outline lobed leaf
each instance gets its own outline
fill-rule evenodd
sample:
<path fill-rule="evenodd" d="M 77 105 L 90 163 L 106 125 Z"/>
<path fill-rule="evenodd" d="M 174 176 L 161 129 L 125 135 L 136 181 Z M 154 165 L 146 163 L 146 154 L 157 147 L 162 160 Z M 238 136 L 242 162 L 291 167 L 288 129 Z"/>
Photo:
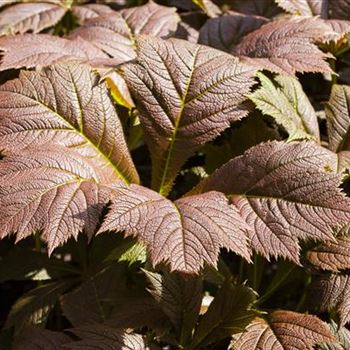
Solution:
<path fill-rule="evenodd" d="M 31 30 L 34 34 L 53 26 L 63 17 L 67 10 L 65 7 L 43 1 L 44 2 L 39 2 L 16 4 L 7 8 L 0 13 L 0 35 L 9 34 L 22 34 Z"/>
<path fill-rule="evenodd" d="M 335 152 L 347 151 L 350 150 L 350 110 L 349 106 L 350 100 L 350 87 L 343 85 L 334 84 L 332 88 L 330 99 L 326 106 L 326 114 L 328 130 L 329 142 L 329 149 Z"/>
<path fill-rule="evenodd" d="M 78 28 L 71 33 L 69 38 L 75 38 L 80 37 L 89 42 L 110 56 L 125 62 L 136 58 L 135 49 L 135 35 L 142 34 L 153 36 L 166 37 L 175 31 L 180 20 L 175 8 L 167 7 L 159 5 L 150 0 L 146 5 L 136 7 L 122 10 L 112 14 L 91 19 L 85 22 L 83 26 Z"/>
<path fill-rule="evenodd" d="M 327 35 L 331 31 L 327 24 L 316 18 L 294 18 L 292 19 L 283 19 L 271 22 L 263 26 L 259 29 L 245 36 L 239 45 L 234 48 L 231 54 L 241 57 L 243 61 L 261 69 L 265 69 L 282 74 L 292 75 L 298 72 L 333 72 L 325 61 L 325 59 L 330 56 L 318 49 L 314 43 Z"/>
<path fill-rule="evenodd" d="M 312 350 L 315 345 L 322 342 L 329 341 L 334 339 L 327 325 L 315 316 L 302 314 L 290 311 L 281 311 L 275 311 L 269 315 L 268 320 L 257 318 L 246 328 L 246 331 L 234 339 L 231 346 L 231 350 Z"/>
<path fill-rule="evenodd" d="M 230 53 L 236 45 L 249 33 L 259 28 L 268 21 L 266 18 L 258 16 L 241 14 L 237 12 L 229 11 L 222 16 L 210 19 L 204 24 L 200 30 L 199 35 L 198 43 L 216 48 Z"/>
<path fill-rule="evenodd" d="M 339 316 L 340 325 L 343 326 L 350 321 L 350 275 L 346 274 L 326 274 L 318 277 L 314 282 L 311 288 L 312 298 L 314 304 L 318 305 L 321 311 L 329 311 L 336 310 Z"/>
<path fill-rule="evenodd" d="M 234 158 L 217 170 L 210 176 L 202 181 L 192 193 L 204 192 L 213 190 L 223 192 L 232 197 L 232 202 L 250 227 L 248 234 L 251 240 L 251 245 L 254 250 L 266 258 L 281 256 L 299 264 L 299 248 L 298 239 L 326 240 L 330 241 L 334 240 L 332 231 L 348 225 L 350 217 L 350 200 L 339 189 L 341 176 L 336 174 L 337 168 L 337 157 L 331 152 L 311 142 L 292 143 L 270 142 L 252 147 L 241 156 Z"/>
<path fill-rule="evenodd" d="M 182 198 L 173 203 L 157 193 L 143 187 L 132 185 L 128 187 L 120 187 L 115 189 L 115 195 L 109 212 L 99 231 L 100 232 L 109 230 L 124 231 L 126 236 L 137 236 L 148 248 L 152 264 L 156 265 L 163 261 L 169 262 L 172 271 L 180 271 L 186 273 L 197 273 L 205 262 L 215 265 L 221 247 L 229 248 L 249 261 L 249 254 L 247 247 L 247 240 L 244 231 L 247 227 L 234 207 L 228 205 L 227 200 L 223 194 L 216 192 Z"/>
<path fill-rule="evenodd" d="M 282 125 L 289 135 L 288 141 L 299 139 L 309 139 L 320 140 L 320 133 L 316 113 L 307 96 L 304 92 L 302 86 L 297 79 L 291 77 L 279 75 L 275 79 L 277 86 L 266 76 L 261 73 L 257 73 L 261 83 L 261 87 L 253 92 L 249 97 L 255 104 L 257 108 L 265 114 L 272 116 L 278 124 Z"/>
<path fill-rule="evenodd" d="M 101 169 L 100 174 L 105 173 L 105 181 L 119 179 L 138 182 L 138 176 L 133 164 L 125 141 L 121 124 L 105 84 L 99 84 L 100 77 L 87 65 L 72 62 L 70 63 L 58 64 L 45 68 L 39 72 L 21 72 L 19 78 L 3 84 L 0 88 L 0 147 L 6 151 L 19 151 L 29 146 L 40 145 L 50 142 L 68 147 L 83 156 L 88 158 Z M 64 159 L 64 153 L 60 156 Z M 92 175 L 92 169 L 88 175 Z"/>
<path fill-rule="evenodd" d="M 318 247 L 312 250 L 308 251 L 307 255 L 307 259 L 315 266 L 321 269 L 335 272 L 339 272 L 341 270 L 350 269 L 350 238 L 345 236 L 337 238 L 335 242 L 329 242 Z"/>
<path fill-rule="evenodd" d="M 0 71 L 11 69 L 18 69 L 23 67 L 30 68 L 41 66 L 47 66 L 55 63 L 61 60 L 65 60 L 74 59 L 84 61 L 90 61 L 106 59 L 108 56 L 85 40 L 78 38 L 70 40 L 46 34 L 26 34 L 0 38 L 0 48 L 3 53 L 0 66 Z"/>
<path fill-rule="evenodd" d="M 255 69 L 240 64 L 236 58 L 216 50 L 179 40 L 173 39 L 166 41 L 154 38 L 139 38 L 138 43 L 138 58 L 136 63 L 126 65 L 125 72 L 125 77 L 136 104 L 140 112 L 140 119 L 151 154 L 153 167 L 152 186 L 162 194 L 168 194 L 179 170 L 186 160 L 205 143 L 213 139 L 229 126 L 231 122 L 238 120 L 245 116 L 247 112 L 241 104 L 254 83 Z"/>

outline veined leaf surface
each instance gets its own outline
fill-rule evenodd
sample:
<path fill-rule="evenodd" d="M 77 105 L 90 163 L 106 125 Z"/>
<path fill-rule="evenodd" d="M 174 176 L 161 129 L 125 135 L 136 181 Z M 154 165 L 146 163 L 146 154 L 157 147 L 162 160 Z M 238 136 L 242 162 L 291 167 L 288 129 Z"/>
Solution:
<path fill-rule="evenodd" d="M 333 153 L 314 143 L 309 142 L 295 143 L 271 142 L 252 147 L 241 156 L 234 158 L 217 170 L 209 177 L 203 180 L 193 192 L 196 193 L 214 190 L 223 192 L 231 196 L 232 203 L 235 205 L 250 227 L 249 233 L 252 247 L 265 258 L 282 256 L 299 264 L 299 248 L 298 239 L 327 240 L 334 240 L 333 230 L 348 226 L 350 218 L 350 200 L 340 189 L 341 176 L 337 174 L 337 157 Z"/>
<path fill-rule="evenodd" d="M 211 192 L 200 195 L 186 197 L 172 202 L 155 192 L 137 185 L 132 185 L 128 187 L 120 186 L 115 190 L 115 195 L 109 212 L 99 232 L 110 230 L 124 231 L 127 236 L 136 236 L 147 245 L 150 255 L 151 262 L 155 265 L 163 261 L 169 262 L 172 271 L 180 271 L 186 273 L 197 273 L 205 262 L 216 265 L 220 247 L 224 247 L 231 250 L 249 260 L 250 253 L 247 247 L 247 238 L 244 232 L 247 227 L 234 207 L 229 205 L 224 195 L 217 192 Z"/>
<path fill-rule="evenodd" d="M 154 38 L 139 38 L 138 43 L 138 62 L 127 65 L 125 69 L 125 77 L 140 113 L 140 118 L 151 154 L 153 169 L 153 176 L 152 180 L 153 188 L 163 194 L 168 194 L 178 171 L 184 163 L 200 146 L 213 139 L 229 126 L 231 122 L 238 120 L 248 113 L 241 105 L 254 82 L 255 69 L 240 64 L 236 58 L 217 50 L 179 40 L 173 39 L 166 41 Z"/>

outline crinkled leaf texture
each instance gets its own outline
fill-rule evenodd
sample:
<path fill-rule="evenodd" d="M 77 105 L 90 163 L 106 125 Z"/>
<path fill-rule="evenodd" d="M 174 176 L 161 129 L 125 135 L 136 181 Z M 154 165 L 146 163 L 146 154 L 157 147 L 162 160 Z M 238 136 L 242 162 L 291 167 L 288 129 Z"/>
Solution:
<path fill-rule="evenodd" d="M 81 38 L 77 38 L 70 40 L 46 34 L 26 34 L 22 35 L 10 36 L 0 38 L 0 48 L 3 55 L 1 59 L 0 70 L 15 69 L 24 67 L 29 68 L 40 66 L 47 66 L 62 60 L 73 59 L 92 62 L 106 59 L 109 57 L 102 51 Z"/>
<path fill-rule="evenodd" d="M 316 113 L 307 96 L 304 92 L 302 86 L 297 79 L 291 77 L 279 75 L 275 78 L 276 85 L 266 76 L 261 73 L 257 73 L 262 85 L 262 86 L 253 92 L 249 97 L 255 104 L 257 108 L 265 114 L 272 116 L 278 124 L 282 125 L 289 135 L 288 141 L 299 139 L 313 139 L 319 142 L 320 134 Z"/>
<path fill-rule="evenodd" d="M 166 37 L 175 32 L 180 18 L 177 14 L 175 8 L 162 6 L 157 4 L 150 0 L 146 5 L 136 7 L 119 11 L 106 16 L 102 16 L 86 21 L 82 27 L 78 28 L 70 34 L 69 38 L 75 38 L 80 37 L 88 41 L 112 57 L 118 58 L 122 61 L 127 61 L 135 58 L 135 35 L 141 34 L 153 36 Z"/>
<path fill-rule="evenodd" d="M 229 126 L 231 122 L 238 120 L 245 116 L 247 112 L 241 104 L 254 83 L 255 69 L 240 64 L 236 58 L 217 50 L 176 39 L 166 41 L 154 38 L 138 38 L 138 55 L 137 62 L 126 65 L 124 74 L 128 85 L 140 114 L 140 118 L 151 154 L 152 160 L 152 180 L 153 188 L 164 194 L 169 193 L 174 179 L 183 164 L 200 146 L 213 139 Z"/>
<path fill-rule="evenodd" d="M 63 17 L 67 10 L 67 9 L 61 6 L 44 2 L 38 2 L 17 4 L 7 8 L 0 13 L 0 35 L 9 34 L 22 34 L 29 31 L 36 33 L 54 25 Z"/>
<path fill-rule="evenodd" d="M 350 150 L 350 109 L 349 105 L 350 101 L 350 87 L 343 85 L 339 85 L 335 84 L 332 88 L 330 99 L 326 106 L 326 114 L 328 127 L 329 143 L 329 149 L 335 152 L 340 152 L 346 150 Z"/>
<path fill-rule="evenodd" d="M 246 15 L 240 13 L 229 11 L 222 16 L 210 19 L 200 28 L 198 43 L 206 45 L 228 52 L 229 52 L 236 46 L 245 35 L 259 28 L 268 21 L 266 18 L 258 16 Z"/>
<path fill-rule="evenodd" d="M 340 325 L 343 326 L 350 321 L 350 275 L 346 273 L 342 274 L 325 274 L 318 277 L 314 282 L 311 289 L 310 295 L 312 295 L 312 302 L 320 307 L 320 311 L 328 311 L 335 310 L 338 312 Z"/>
<path fill-rule="evenodd" d="M 321 269 L 335 272 L 339 272 L 341 270 L 350 269 L 350 238 L 345 236 L 337 238 L 335 242 L 328 242 L 317 247 L 312 250 L 308 251 L 307 256 L 308 260 L 315 266 Z"/>
<path fill-rule="evenodd" d="M 84 4 L 86 5 L 77 6 L 73 6 L 72 8 L 72 12 L 75 17 L 80 25 L 84 24 L 84 22 L 92 18 L 95 18 L 100 16 L 104 16 L 115 12 L 108 6 L 100 4 Z"/>
<path fill-rule="evenodd" d="M 130 333 L 125 330 L 112 328 L 104 325 L 92 325 L 79 328 L 75 328 L 70 331 L 82 340 L 74 342 L 65 345 L 66 348 L 76 350 L 109 350 L 113 349 L 120 350 L 150 350 L 142 336 L 135 333 Z"/>
<path fill-rule="evenodd" d="M 345 196 L 339 188 L 341 177 L 336 174 L 337 164 L 337 159 L 336 155 L 312 142 L 291 143 L 275 142 L 270 142 L 253 147 L 240 156 L 233 159 L 214 172 L 211 176 L 203 180 L 193 192 L 194 193 L 216 190 L 231 195 L 232 202 L 246 221 L 250 228 L 248 232 L 252 248 L 266 258 L 282 256 L 299 264 L 299 248 L 298 239 L 333 240 L 333 230 L 339 228 L 348 226 L 350 218 L 350 199 Z"/>
<path fill-rule="evenodd" d="M 68 343 L 73 340 L 67 335 L 61 332 L 56 332 L 41 328 L 37 327 L 27 327 L 21 334 L 15 338 L 12 349 L 15 350 L 60 350 L 64 349 L 63 345 Z"/>
<path fill-rule="evenodd" d="M 290 311 L 275 311 L 269 315 L 268 320 L 257 318 L 246 328 L 245 332 L 234 339 L 231 345 L 231 350 L 312 350 L 315 345 L 319 343 L 333 340 L 334 338 L 326 324 L 315 316 L 302 314 Z"/>
<path fill-rule="evenodd" d="M 294 18 L 292 19 L 283 19 L 271 22 L 263 26 L 259 29 L 245 36 L 241 42 L 232 52 L 233 55 L 241 57 L 243 61 L 259 68 L 264 69 L 283 74 L 292 75 L 298 72 L 332 72 L 325 60 L 329 56 L 321 51 L 314 43 L 322 38 L 332 31 L 324 22 L 316 18 Z"/>
<path fill-rule="evenodd" d="M 139 181 L 126 145 L 121 125 L 105 85 L 98 84 L 99 76 L 88 66 L 71 63 L 66 63 L 48 67 L 40 72 L 21 72 L 19 79 L 8 82 L 0 87 L 0 147 L 4 150 L 5 158 L 0 161 L 0 234 L 1 238 L 16 231 L 17 240 L 22 239 L 38 230 L 42 230 L 42 235 L 48 244 L 49 252 L 64 242 L 70 237 L 77 237 L 78 233 L 83 230 L 91 237 L 97 228 L 104 205 L 109 202 L 110 190 L 105 186 L 97 185 L 121 181 Z"/>
<path fill-rule="evenodd" d="M 187 273 L 197 273 L 205 262 L 215 266 L 220 248 L 224 247 L 235 252 L 248 260 L 250 255 L 247 245 L 247 238 L 244 231 L 248 228 L 240 216 L 238 210 L 229 204 L 225 196 L 218 192 L 211 192 L 179 199 L 173 202 L 153 191 L 137 185 L 120 186 L 115 189 L 115 197 L 99 232 L 110 230 L 124 231 L 127 236 L 137 236 L 140 241 L 147 245 L 150 255 L 151 262 L 155 265 L 163 261 L 169 262 L 171 270 Z"/>

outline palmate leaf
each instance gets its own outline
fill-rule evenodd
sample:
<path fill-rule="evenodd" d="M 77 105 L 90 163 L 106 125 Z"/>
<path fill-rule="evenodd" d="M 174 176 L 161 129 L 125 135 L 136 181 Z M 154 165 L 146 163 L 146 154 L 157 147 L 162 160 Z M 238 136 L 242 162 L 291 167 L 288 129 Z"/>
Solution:
<path fill-rule="evenodd" d="M 88 66 L 70 63 L 51 66 L 40 72 L 21 72 L 20 78 L 0 86 L 0 145 L 6 156 L 0 163 L 0 206 L 1 238 L 16 231 L 17 240 L 24 238 L 38 230 L 42 230 L 42 236 L 48 244 L 49 252 L 64 242 L 70 237 L 76 237 L 82 229 L 89 237 L 93 235 L 99 222 L 102 210 L 109 199 L 109 189 L 98 184 L 120 181 L 137 181 L 138 177 L 126 146 L 121 125 L 105 86 L 98 84 L 99 76 Z"/>
<path fill-rule="evenodd" d="M 227 281 L 221 286 L 214 299 L 209 306 L 208 310 L 203 316 L 193 336 L 193 339 L 190 348 L 193 349 L 201 348 L 205 345 L 208 345 L 232 335 L 243 331 L 256 315 L 256 311 L 252 310 L 252 307 L 256 299 L 256 293 L 249 287 L 242 285 L 233 285 L 231 282 Z"/>
<path fill-rule="evenodd" d="M 28 327 L 19 335 L 15 338 L 12 349 L 15 350 L 60 350 L 64 349 L 63 345 L 71 342 L 72 340 L 69 336 L 61 332 L 56 332 L 41 328 L 35 327 Z"/>
<path fill-rule="evenodd" d="M 334 84 L 332 88 L 330 99 L 326 106 L 326 113 L 328 129 L 329 143 L 329 149 L 335 152 L 348 151 L 350 150 L 350 109 L 349 105 L 350 101 L 350 87 L 344 85 L 340 85 Z"/>
<path fill-rule="evenodd" d="M 229 52 L 236 46 L 245 35 L 259 28 L 268 21 L 266 18 L 258 16 L 249 15 L 245 15 L 237 12 L 229 11 L 222 16 L 210 19 L 201 27 L 199 36 L 198 43 L 210 46 L 224 51 Z"/>
<path fill-rule="evenodd" d="M 180 274 L 166 272 L 162 275 L 157 273 L 152 273 L 148 271 L 145 271 L 147 277 L 151 285 L 150 292 L 157 302 L 162 310 L 169 318 L 175 330 L 178 341 L 182 345 L 187 344 L 188 339 L 190 338 L 198 317 L 202 301 L 202 280 L 196 276 L 183 276 Z"/>
<path fill-rule="evenodd" d="M 118 58 L 122 61 L 127 61 L 135 58 L 135 35 L 142 34 L 154 36 L 165 37 L 176 31 L 177 25 L 180 20 L 175 8 L 162 6 L 157 4 L 150 0 L 146 5 L 136 7 L 122 10 L 112 14 L 95 18 L 85 22 L 83 26 L 75 30 L 70 34 L 69 38 L 75 38 L 80 37 L 88 41 L 112 57 Z"/>
<path fill-rule="evenodd" d="M 283 8 L 286 11 L 294 15 L 307 16 L 321 16 L 325 19 L 327 17 L 328 7 L 328 0 L 324 1 L 314 0 L 276 0 L 279 6 Z"/>
<path fill-rule="evenodd" d="M 223 192 L 231 196 L 231 200 L 250 227 L 249 234 L 252 248 L 266 258 L 279 256 L 287 258 L 299 264 L 299 248 L 298 239 L 333 240 L 333 230 L 348 225 L 350 218 L 350 200 L 338 189 L 342 177 L 336 174 L 337 164 L 337 157 L 331 152 L 311 142 L 292 143 L 270 142 L 252 147 L 241 156 L 234 158 L 217 170 L 209 177 L 203 180 L 192 193 L 204 192 L 214 190 Z"/>
<path fill-rule="evenodd" d="M 262 85 L 262 86 L 253 92 L 249 97 L 255 104 L 257 108 L 265 114 L 272 116 L 278 124 L 282 125 L 289 135 L 288 141 L 299 139 L 312 139 L 319 141 L 320 135 L 318 123 L 316 114 L 307 96 L 304 92 L 302 86 L 297 79 L 290 77 L 280 75 L 274 78 L 277 86 L 266 76 L 261 73 L 257 73 Z"/>
<path fill-rule="evenodd" d="M 337 238 L 335 242 L 327 242 L 327 244 L 323 244 L 307 252 L 307 259 L 315 266 L 321 269 L 335 272 L 339 272 L 341 270 L 350 269 L 350 238 L 345 236 Z"/>
<path fill-rule="evenodd" d="M 139 38 L 138 43 L 138 58 L 136 63 L 126 65 L 124 74 L 128 85 L 140 114 L 140 119 L 151 154 L 153 167 L 152 182 L 153 188 L 165 195 L 171 190 L 172 184 L 180 168 L 189 157 L 205 143 L 213 139 L 224 130 L 233 122 L 245 116 L 247 112 L 241 105 L 254 82 L 255 69 L 240 64 L 236 58 L 217 50 L 179 40 L 173 39 L 166 41 L 154 38 Z"/>
<path fill-rule="evenodd" d="M 22 34 L 29 31 L 36 33 L 53 26 L 63 17 L 67 10 L 68 9 L 64 7 L 56 4 L 44 2 L 39 2 L 16 4 L 0 12 L 0 35 L 9 34 Z"/>
<path fill-rule="evenodd" d="M 314 281 L 310 290 L 310 295 L 312 295 L 312 303 L 320 308 L 321 311 L 330 311 L 334 310 L 338 312 L 340 326 L 343 326 L 350 321 L 350 275 L 346 273 L 342 274 L 325 274 L 317 277 L 315 281 Z"/>
<path fill-rule="evenodd" d="M 201 195 L 191 196 L 172 202 L 155 192 L 137 185 L 132 185 L 128 187 L 120 187 L 115 189 L 115 197 L 106 218 L 101 227 L 100 232 L 109 230 L 124 231 L 126 236 L 137 236 L 139 240 L 147 245 L 149 251 L 152 264 L 156 265 L 163 261 L 169 262 L 172 271 L 180 271 L 186 273 L 197 273 L 205 262 L 215 265 L 221 246 L 229 249 L 249 260 L 249 252 L 247 248 L 247 239 L 244 233 L 247 226 L 233 206 L 228 205 L 227 200 L 223 194 L 216 192 L 205 193 Z"/>
<path fill-rule="evenodd" d="M 292 19 L 283 19 L 271 22 L 263 26 L 259 29 L 245 36 L 239 45 L 235 47 L 231 53 L 236 56 L 242 57 L 242 60 L 252 65 L 278 73 L 292 75 L 298 72 L 332 72 L 325 60 L 329 55 L 322 51 L 313 43 L 324 38 L 327 34 L 332 32 L 330 28 L 323 22 L 316 18 L 294 18 Z"/>
<path fill-rule="evenodd" d="M 92 62 L 100 60 L 107 59 L 108 55 L 88 42 L 80 38 L 70 40 L 46 34 L 26 34 L 22 35 L 10 36 L 0 38 L 0 48 L 2 52 L 2 56 L 0 66 L 0 71 L 10 69 L 16 69 L 24 67 L 29 68 L 40 66 L 47 66 L 61 60 L 73 59 Z"/>
<path fill-rule="evenodd" d="M 246 328 L 245 332 L 240 335 L 235 337 L 231 345 L 231 350 L 312 350 L 315 345 L 322 342 L 330 341 L 334 339 L 327 325 L 315 316 L 302 314 L 290 311 L 281 311 L 273 311 L 269 316 L 267 320 L 261 318 L 257 318 Z"/>
<path fill-rule="evenodd" d="M 109 177 L 122 179 L 128 182 L 133 181 L 138 182 L 138 177 L 127 148 L 121 124 L 117 115 L 105 84 L 99 84 L 100 77 L 87 65 L 72 62 L 59 64 L 48 67 L 39 72 L 28 72 L 22 71 L 19 78 L 8 82 L 0 87 L 0 147 L 5 151 L 18 151 L 29 146 L 40 145 L 50 142 L 68 147 L 87 157 Z"/>
<path fill-rule="evenodd" d="M 115 329 L 107 326 L 99 325 L 95 325 L 91 326 L 87 326 L 70 330 L 74 334 L 82 339 L 65 345 L 65 348 L 76 350 L 84 349 L 85 350 L 109 350 L 113 349 L 118 350 L 152 350 L 147 345 L 144 339 L 141 335 L 134 333 L 128 333 L 127 331 L 120 329 Z"/>

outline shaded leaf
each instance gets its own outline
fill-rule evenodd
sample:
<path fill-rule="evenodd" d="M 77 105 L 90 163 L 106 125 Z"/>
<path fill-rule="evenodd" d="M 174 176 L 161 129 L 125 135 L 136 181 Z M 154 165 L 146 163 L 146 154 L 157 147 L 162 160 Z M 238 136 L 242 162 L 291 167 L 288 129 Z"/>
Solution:
<path fill-rule="evenodd" d="M 343 326 L 350 321 L 350 276 L 347 274 L 326 274 L 318 277 L 314 282 L 311 289 L 310 294 L 312 296 L 312 300 L 314 304 L 318 305 L 321 311 L 328 311 L 335 310 L 339 314 L 340 325 Z"/>
<path fill-rule="evenodd" d="M 141 335 L 134 333 L 129 333 L 121 329 L 116 329 L 102 325 L 89 326 L 71 329 L 70 331 L 82 340 L 67 344 L 65 347 L 70 349 L 99 350 L 109 350 L 113 349 L 118 350 L 149 350 L 144 339 Z"/>
<path fill-rule="evenodd" d="M 241 40 L 247 34 L 259 28 L 264 24 L 267 23 L 267 19 L 263 17 L 242 14 L 237 12 L 229 11 L 222 16 L 215 18 L 209 19 L 200 30 L 198 43 L 210 46 L 225 51 L 230 52 Z"/>
<path fill-rule="evenodd" d="M 329 0 L 329 5 L 331 12 L 332 18 L 347 20 L 349 20 L 350 14 L 350 2 L 347 0 Z"/>
<path fill-rule="evenodd" d="M 53 282 L 42 285 L 31 290 L 20 297 L 12 307 L 7 319 L 5 327 L 10 327 L 14 326 L 17 332 L 21 331 L 25 327 L 31 325 L 36 325 L 45 324 L 48 316 L 50 312 L 57 302 L 59 297 L 73 284 L 72 280 L 63 280 L 65 281 Z"/>
<path fill-rule="evenodd" d="M 75 17 L 76 17 L 79 24 L 82 25 L 89 19 L 93 18 L 110 14 L 115 12 L 108 6 L 100 4 L 84 4 L 86 5 L 78 6 L 73 6 L 72 8 L 72 12 Z"/>
<path fill-rule="evenodd" d="M 261 73 L 257 73 L 261 83 L 261 87 L 253 92 L 249 97 L 255 104 L 257 108 L 265 114 L 272 116 L 278 124 L 282 125 L 289 135 L 288 140 L 303 139 L 313 139 L 319 141 L 320 135 L 318 123 L 316 114 L 307 96 L 304 92 L 302 86 L 297 79 L 290 77 L 279 75 L 274 79 L 278 85 L 277 86 L 266 76 Z"/>
<path fill-rule="evenodd" d="M 333 337 L 327 325 L 315 316 L 302 314 L 290 311 L 281 311 L 273 311 L 269 316 L 267 321 L 261 318 L 257 318 L 247 327 L 245 332 L 238 336 L 231 345 L 231 349 L 236 350 L 312 350 L 313 346 L 321 342 L 333 340 Z"/>
<path fill-rule="evenodd" d="M 185 277 L 179 274 L 171 274 L 166 272 L 162 275 L 145 271 L 147 277 L 151 284 L 151 293 L 163 311 L 170 319 L 174 327 L 180 344 L 187 344 L 187 342 L 191 336 L 198 317 L 202 301 L 202 280 L 196 276 L 197 277 L 187 276 Z"/>
<path fill-rule="evenodd" d="M 73 291 L 64 295 L 61 299 L 61 305 L 64 315 L 70 322 L 73 326 L 78 327 L 89 324 L 100 324 L 106 321 L 109 317 L 112 311 L 114 304 L 114 300 L 125 287 L 125 275 L 126 265 L 116 263 L 90 277 L 83 283 Z"/>
<path fill-rule="evenodd" d="M 335 152 L 338 152 L 346 150 L 350 150 L 350 109 L 349 105 L 350 101 L 350 87 L 344 85 L 340 85 L 334 84 L 332 88 L 330 99 L 326 106 L 326 113 L 328 130 L 329 142 L 329 149 Z"/>
<path fill-rule="evenodd" d="M 106 59 L 108 56 L 85 40 L 78 38 L 71 40 L 45 34 L 26 34 L 0 38 L 0 48 L 4 53 L 1 59 L 0 70 L 15 69 L 24 67 L 29 68 L 40 66 L 47 66 L 62 60 L 74 59 L 91 62 Z"/>
<path fill-rule="evenodd" d="M 259 29 L 245 36 L 241 42 L 232 52 L 233 55 L 241 57 L 243 61 L 261 69 L 263 68 L 278 73 L 292 75 L 298 72 L 332 72 L 325 60 L 329 55 L 322 52 L 314 43 L 319 40 L 330 32 L 330 28 L 323 22 L 316 18 L 294 18 L 292 19 L 283 19 L 271 22 L 263 26 Z"/>
<path fill-rule="evenodd" d="M 87 65 L 75 63 L 63 63 L 45 68 L 38 72 L 21 72 L 19 78 L 3 84 L 0 88 L 0 147 L 5 150 L 18 151 L 28 146 L 39 145 L 49 142 L 66 146 L 87 157 L 110 179 L 122 179 L 126 181 L 138 181 L 138 177 L 130 156 L 123 134 L 123 130 L 105 84 L 99 84 L 100 76 Z M 90 179 L 92 177 L 97 180 L 96 176 L 87 175 Z"/>
<path fill-rule="evenodd" d="M 88 41 L 112 57 L 117 58 L 124 62 L 136 58 L 135 47 L 135 35 L 144 34 L 154 36 L 165 37 L 176 31 L 177 25 L 180 20 L 175 8 L 162 6 L 157 4 L 150 0 L 146 5 L 125 9 L 109 15 L 103 16 L 86 21 L 82 27 L 78 28 L 71 33 L 69 37 L 74 38 L 80 37 Z"/>
<path fill-rule="evenodd" d="M 256 299 L 256 293 L 248 287 L 241 285 L 234 285 L 230 282 L 225 282 L 219 290 L 210 305 L 207 311 L 201 319 L 193 337 L 191 348 L 193 348 L 197 346 L 202 347 L 237 333 L 241 333 L 252 320 L 256 314 L 251 308 Z"/>
<path fill-rule="evenodd" d="M 9 280 L 26 280 L 37 279 L 37 275 L 41 275 L 42 271 L 46 276 L 45 280 L 51 277 L 57 277 L 65 275 L 78 273 L 79 270 L 67 263 L 52 256 L 49 258 L 46 254 L 17 246 L 10 251 L 9 254 L 4 257 L 0 261 L 0 283 Z"/>
<path fill-rule="evenodd" d="M 255 69 L 239 64 L 237 59 L 231 56 L 214 49 L 174 39 L 166 41 L 153 38 L 143 38 L 138 41 L 138 58 L 136 63 L 127 65 L 125 69 L 125 77 L 140 113 L 140 119 L 151 154 L 153 167 L 152 184 L 153 188 L 165 195 L 169 193 L 174 179 L 182 165 L 200 146 L 213 139 L 233 122 L 245 116 L 247 112 L 241 105 L 254 82 Z"/>
<path fill-rule="evenodd" d="M 253 15 L 262 16 L 270 18 L 276 16 L 280 11 L 280 9 L 275 2 L 275 0 L 244 0 L 246 1 L 238 0 L 230 0 L 230 4 L 233 10 L 246 14 Z"/>
<path fill-rule="evenodd" d="M 337 157 L 331 152 L 311 142 L 294 143 L 268 142 L 251 148 L 242 155 L 231 160 L 213 173 L 210 177 L 204 179 L 193 193 L 204 192 L 212 190 L 220 191 L 232 196 L 232 201 L 251 228 L 248 232 L 253 249 L 266 258 L 279 256 L 287 258 L 299 264 L 299 248 L 298 239 L 333 240 L 332 230 L 349 225 L 350 213 L 350 200 L 339 189 L 341 176 L 336 174 L 337 166 Z"/>
<path fill-rule="evenodd" d="M 35 327 L 28 327 L 19 335 L 15 339 L 12 349 L 15 350 L 61 350 L 63 349 L 62 345 L 71 342 L 71 338 L 63 333 L 61 332 L 56 332 L 45 329 Z"/>
<path fill-rule="evenodd" d="M 283 8 L 286 11 L 294 15 L 307 16 L 321 16 L 325 18 L 327 17 L 328 4 L 328 0 L 324 1 L 314 0 L 276 0 L 279 6 Z"/>
<path fill-rule="evenodd" d="M 105 220 L 99 232 L 110 230 L 124 231 L 126 236 L 135 236 L 148 247 L 152 264 L 156 265 L 163 261 L 169 262 L 172 271 L 179 271 L 187 273 L 197 273 L 205 262 L 216 265 L 220 247 L 230 249 L 249 260 L 249 253 L 246 246 L 247 240 L 243 230 L 247 227 L 240 217 L 238 211 L 227 203 L 225 196 L 217 192 L 212 192 L 179 199 L 173 203 L 157 193 L 143 187 L 135 185 L 128 187 L 120 187 L 115 189 L 115 197 Z"/>
<path fill-rule="evenodd" d="M 334 242 L 329 242 L 318 247 L 312 250 L 308 251 L 307 255 L 307 259 L 315 266 L 321 269 L 336 272 L 340 270 L 350 269 L 350 238 L 346 237 L 340 237 Z"/>
<path fill-rule="evenodd" d="M 35 2 L 29 3 L 17 4 L 7 8 L 0 13 L 0 35 L 9 34 L 22 34 L 31 30 L 33 33 L 37 33 L 45 29 L 54 26 L 64 15 L 66 13 L 67 9 L 62 6 L 57 5 L 44 2 Z"/>

